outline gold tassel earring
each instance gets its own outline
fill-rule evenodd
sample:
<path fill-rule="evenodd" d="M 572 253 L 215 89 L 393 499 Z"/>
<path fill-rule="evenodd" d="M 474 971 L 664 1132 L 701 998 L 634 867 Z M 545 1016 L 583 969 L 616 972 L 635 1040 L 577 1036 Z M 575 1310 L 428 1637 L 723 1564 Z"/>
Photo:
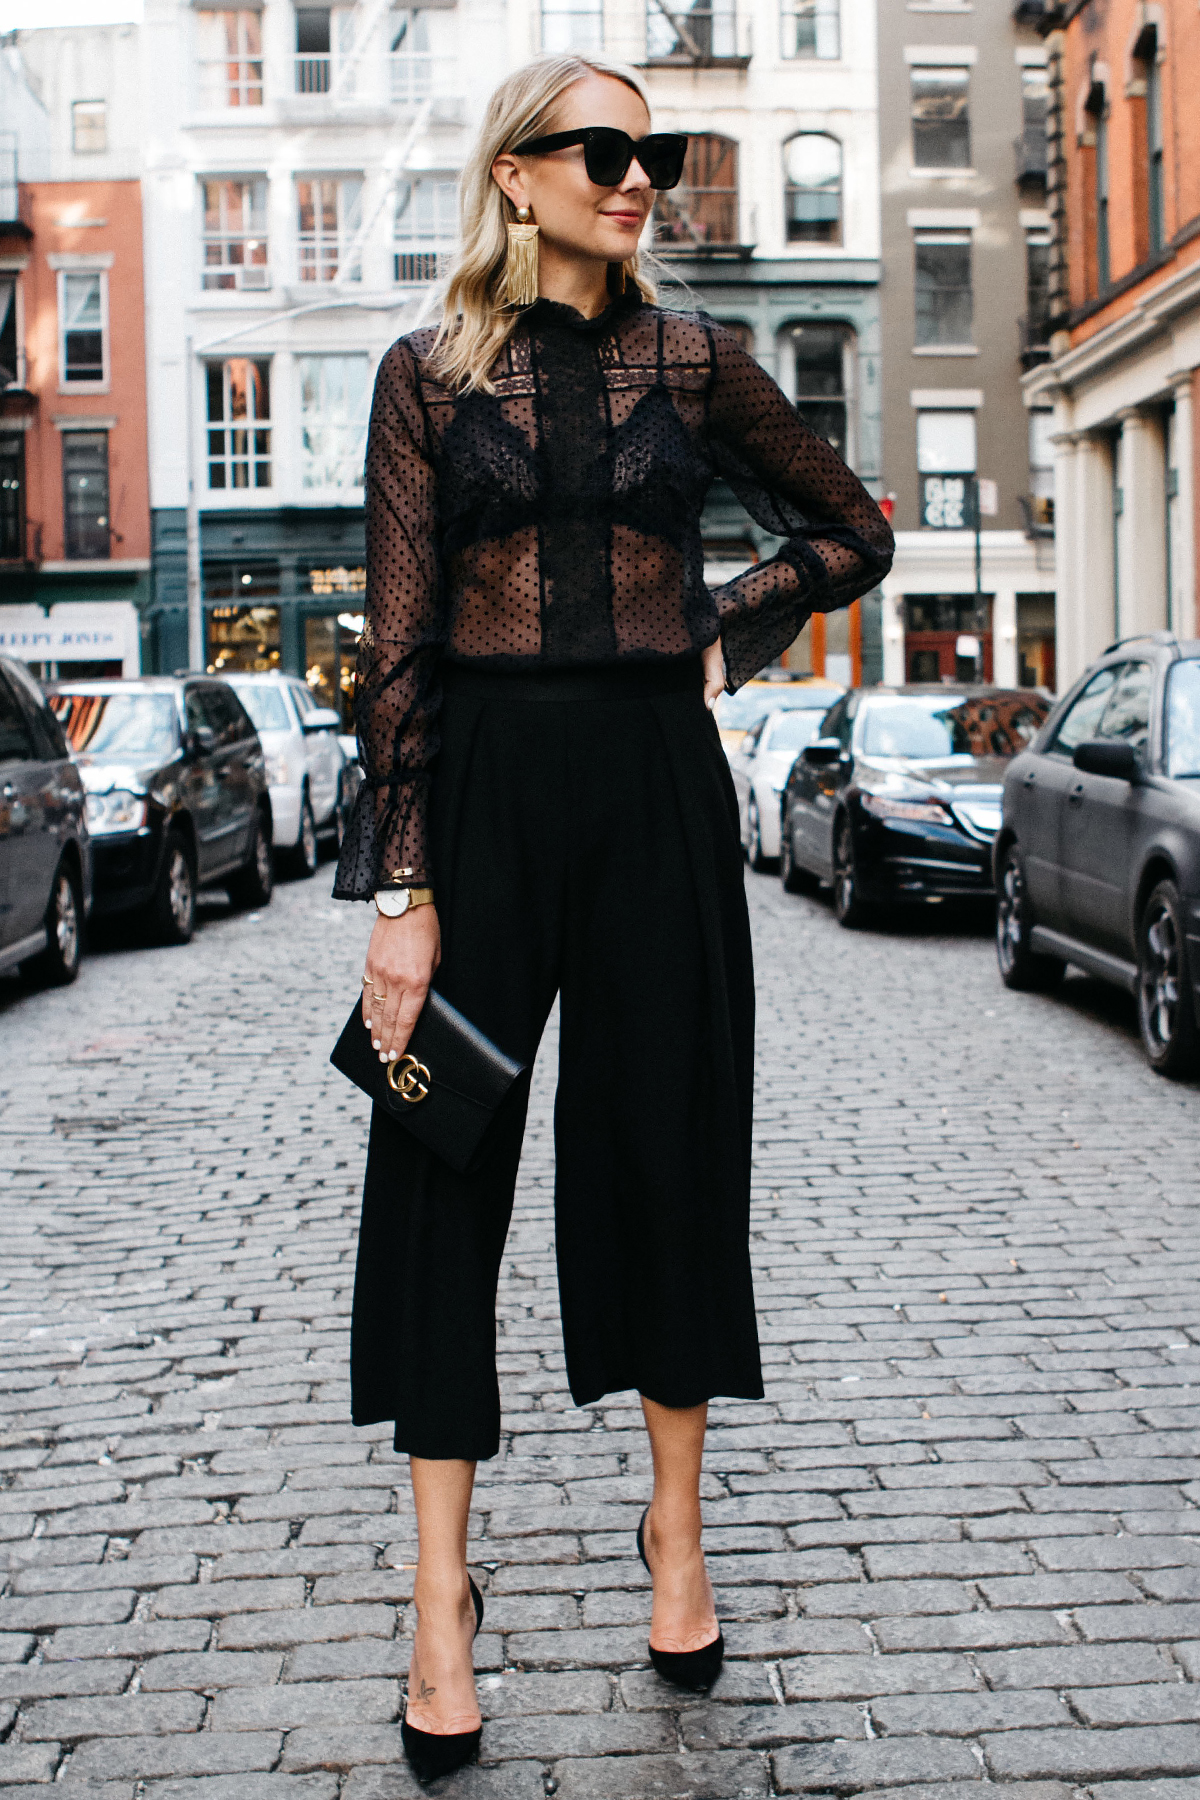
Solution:
<path fill-rule="evenodd" d="M 516 306 L 531 306 L 538 297 L 538 226 L 530 221 L 530 209 L 526 205 L 516 209 L 516 222 L 507 224 L 508 247 L 505 268 L 505 299 L 508 304 Z"/>

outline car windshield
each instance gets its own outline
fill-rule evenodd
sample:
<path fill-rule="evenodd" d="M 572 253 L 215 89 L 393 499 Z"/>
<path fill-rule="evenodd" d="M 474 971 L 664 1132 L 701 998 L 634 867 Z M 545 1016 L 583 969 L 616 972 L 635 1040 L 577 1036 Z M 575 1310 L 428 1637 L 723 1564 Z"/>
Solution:
<path fill-rule="evenodd" d="M 1170 777 L 1180 779 L 1200 778 L 1200 660 L 1189 659 L 1176 664 L 1170 669 L 1167 692 L 1166 736 L 1167 740 L 1167 772 Z"/>
<path fill-rule="evenodd" d="M 783 685 L 773 690 L 750 683 L 735 695 L 723 694 L 717 700 L 716 715 L 720 729 L 750 730 L 769 713 L 778 710 L 813 710 L 821 717 L 839 696 L 839 689 Z"/>
<path fill-rule="evenodd" d="M 1047 717 L 1048 705 L 1039 694 L 1005 693 L 984 696 L 942 695 L 896 696 L 867 703 L 863 728 L 863 754 L 902 757 L 925 762 L 964 757 L 1013 757 L 1030 743 Z"/>
<path fill-rule="evenodd" d="M 796 752 L 813 742 L 819 734 L 824 713 L 820 710 L 810 708 L 805 710 L 789 709 L 779 714 L 764 731 L 763 748 L 770 752 Z"/>
<path fill-rule="evenodd" d="M 170 694 L 141 691 L 108 693 L 60 691 L 51 696 L 49 704 L 63 728 L 73 752 L 116 760 L 156 759 L 168 756 L 178 747 L 176 706 Z"/>
<path fill-rule="evenodd" d="M 278 688 L 258 684 L 232 684 L 256 729 L 260 731 L 288 731 L 293 729 L 283 694 Z"/>

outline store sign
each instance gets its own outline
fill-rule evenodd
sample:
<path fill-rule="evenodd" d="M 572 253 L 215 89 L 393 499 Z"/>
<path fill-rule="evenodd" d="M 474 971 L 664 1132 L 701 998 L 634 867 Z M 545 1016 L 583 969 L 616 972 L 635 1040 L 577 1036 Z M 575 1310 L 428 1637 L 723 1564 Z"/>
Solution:
<path fill-rule="evenodd" d="M 923 479 L 922 519 L 924 526 L 935 529 L 965 529 L 970 523 L 969 478 L 964 476 L 932 475 Z"/>
<path fill-rule="evenodd" d="M 31 663 L 121 661 L 127 674 L 138 672 L 139 638 L 137 611 L 129 602 L 62 602 L 52 608 L 47 616 L 38 605 L 0 606 L 0 652 Z"/>
<path fill-rule="evenodd" d="M 342 567 L 327 569 L 314 569 L 310 571 L 311 592 L 316 595 L 326 595 L 364 592 L 366 584 L 366 570 L 362 566 L 349 569 Z"/>

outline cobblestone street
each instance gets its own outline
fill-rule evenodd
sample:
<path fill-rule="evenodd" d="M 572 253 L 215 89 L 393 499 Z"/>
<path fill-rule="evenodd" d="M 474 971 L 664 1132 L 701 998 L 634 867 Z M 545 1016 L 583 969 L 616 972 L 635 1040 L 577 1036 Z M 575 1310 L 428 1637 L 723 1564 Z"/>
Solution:
<path fill-rule="evenodd" d="M 1158 1080 L 1143 1064 L 1129 1002 L 1075 976 L 1053 999 L 1004 992 L 985 928 L 936 916 L 877 935 L 839 931 L 826 904 L 749 875 L 760 996 L 754 1247 L 768 1402 L 714 1405 L 705 1476 L 707 1547 L 730 1657 L 709 1699 L 683 1699 L 648 1670 L 649 1585 L 633 1549 L 650 1463 L 634 1395 L 575 1411 L 565 1389 L 550 1231 L 552 1043 L 544 1045 L 500 1299 L 504 1450 L 479 1472 L 470 1556 L 488 1606 L 475 1657 L 485 1718 L 482 1759 L 434 1791 L 471 1800 L 721 1800 L 780 1793 L 969 1800 L 1019 1782 L 1023 1800 L 1195 1800 L 1200 1793 L 1200 1315 L 1195 1212 L 1200 1135 L 1197 1089 Z M 415 1536 L 406 1469 L 384 1429 L 348 1425 L 348 1321 L 366 1108 L 326 1059 L 358 986 L 371 912 L 330 902 L 328 867 L 253 916 L 210 905 L 188 950 L 102 949 L 71 989 L 38 994 L 0 983 L 0 1779 L 14 1800 L 47 1792 L 125 1800 L 395 1800 L 420 1793 L 399 1745 Z"/>

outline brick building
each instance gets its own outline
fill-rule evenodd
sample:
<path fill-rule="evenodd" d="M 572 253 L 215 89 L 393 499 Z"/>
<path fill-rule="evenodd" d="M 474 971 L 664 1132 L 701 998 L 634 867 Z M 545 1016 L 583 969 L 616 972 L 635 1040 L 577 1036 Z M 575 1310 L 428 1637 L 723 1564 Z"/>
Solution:
<path fill-rule="evenodd" d="M 1058 639 L 1061 677 L 1069 681 L 1113 639 L 1166 628 L 1188 637 L 1196 635 L 1197 546 L 1194 412 L 1200 363 L 1200 114 L 1194 98 L 1200 75 L 1200 17 L 1195 8 L 1150 0 L 1073 0 L 1044 10 L 1052 108 L 1050 186 L 1053 243 L 1050 285 L 1053 360 L 1026 376 L 1027 400 L 1054 406 L 1058 538 Z"/>
<path fill-rule="evenodd" d="M 133 42 L 131 26 L 80 33 L 51 31 L 23 34 L 4 45 L 3 116 L 14 123 L 0 149 L 5 167 L 0 183 L 0 646 L 47 672 L 137 673 L 140 663 L 141 620 L 149 594 L 150 549 L 146 414 L 141 191 L 132 147 L 114 142 L 111 104 L 119 84 L 121 39 Z"/>

